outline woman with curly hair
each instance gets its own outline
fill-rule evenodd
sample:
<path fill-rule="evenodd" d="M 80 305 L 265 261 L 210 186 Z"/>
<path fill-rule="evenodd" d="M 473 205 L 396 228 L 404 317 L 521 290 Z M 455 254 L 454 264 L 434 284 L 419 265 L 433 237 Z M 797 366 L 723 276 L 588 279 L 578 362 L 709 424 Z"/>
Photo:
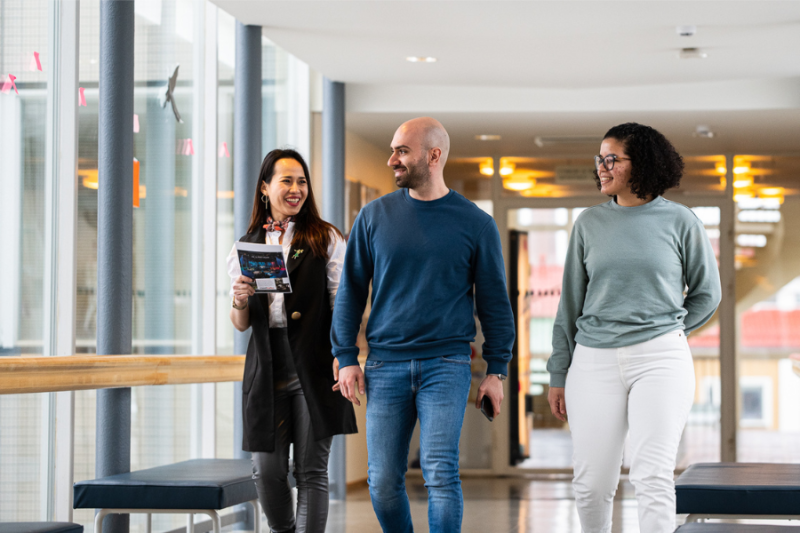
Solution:
<path fill-rule="evenodd" d="M 553 351 L 547 365 L 550 376 L 549 402 L 554 416 L 569 423 L 573 441 L 574 491 L 583 533 L 606 533 L 611 531 L 612 504 L 619 478 L 625 440 L 629 436 L 630 478 L 636 491 L 640 532 L 665 533 L 675 530 L 675 496 L 673 476 L 678 446 L 693 400 L 695 385 L 693 362 L 685 335 L 708 321 L 720 303 L 721 289 L 715 256 L 700 220 L 689 208 L 662 198 L 666 190 L 679 185 L 684 166 L 681 156 L 661 133 L 647 126 L 628 122 L 610 129 L 605 136 L 596 163 L 595 177 L 600 191 L 612 200 L 586 210 L 577 218 L 570 240 L 564 271 L 562 293 L 553 332 Z"/>

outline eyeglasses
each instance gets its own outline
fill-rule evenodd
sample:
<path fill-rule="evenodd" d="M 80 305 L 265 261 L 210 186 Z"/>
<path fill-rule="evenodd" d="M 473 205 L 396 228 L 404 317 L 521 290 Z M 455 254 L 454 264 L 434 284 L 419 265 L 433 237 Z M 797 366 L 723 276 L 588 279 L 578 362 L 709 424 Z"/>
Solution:
<path fill-rule="evenodd" d="M 596 167 L 599 169 L 602 164 L 607 171 L 611 171 L 613 168 L 616 161 L 623 160 L 630 160 L 630 158 L 625 158 L 619 157 L 615 155 L 609 155 L 604 158 L 597 154 L 594 158 Z"/>

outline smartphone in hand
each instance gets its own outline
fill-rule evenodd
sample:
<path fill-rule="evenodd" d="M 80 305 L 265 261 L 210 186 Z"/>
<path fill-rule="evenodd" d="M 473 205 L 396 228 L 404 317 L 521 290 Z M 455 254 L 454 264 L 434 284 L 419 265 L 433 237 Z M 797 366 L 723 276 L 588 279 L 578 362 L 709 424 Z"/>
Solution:
<path fill-rule="evenodd" d="M 492 403 L 490 398 L 485 394 L 482 399 L 481 404 L 480 410 L 489 421 L 493 421 L 494 415 L 494 411 Z"/>

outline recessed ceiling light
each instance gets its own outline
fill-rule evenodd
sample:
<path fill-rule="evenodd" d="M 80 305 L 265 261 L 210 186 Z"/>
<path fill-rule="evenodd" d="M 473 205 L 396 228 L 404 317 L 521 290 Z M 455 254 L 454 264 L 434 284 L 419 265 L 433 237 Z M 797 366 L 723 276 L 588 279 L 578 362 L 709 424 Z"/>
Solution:
<path fill-rule="evenodd" d="M 696 26 L 689 25 L 687 26 L 679 26 L 675 29 L 679 35 L 683 37 L 690 37 L 695 35 L 697 30 Z"/>
<path fill-rule="evenodd" d="M 693 133 L 693 137 L 706 138 L 710 139 L 715 137 L 715 133 L 708 126 L 702 125 L 698 125 L 695 132 Z"/>
<path fill-rule="evenodd" d="M 501 136 L 500 135 L 490 134 L 483 134 L 479 135 L 475 135 L 475 139 L 477 140 L 484 141 L 497 141 L 501 140 Z"/>
<path fill-rule="evenodd" d="M 409 56 L 405 58 L 408 62 L 417 63 L 417 62 L 432 63 L 436 62 L 438 60 L 434 57 L 414 56 Z"/>
<path fill-rule="evenodd" d="M 703 59 L 707 57 L 707 53 L 701 49 L 692 47 L 688 47 L 686 48 L 682 48 L 679 53 L 679 58 L 684 59 Z"/>

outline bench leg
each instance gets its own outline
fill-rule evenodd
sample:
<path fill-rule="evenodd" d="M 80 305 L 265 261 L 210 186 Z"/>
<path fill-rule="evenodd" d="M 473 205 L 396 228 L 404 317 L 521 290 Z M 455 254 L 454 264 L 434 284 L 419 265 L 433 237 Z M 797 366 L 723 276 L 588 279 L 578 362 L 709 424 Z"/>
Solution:
<path fill-rule="evenodd" d="M 145 532 L 148 533 L 152 533 L 152 514 L 147 512 L 146 517 Z"/>
<path fill-rule="evenodd" d="M 257 499 L 249 502 L 254 508 L 254 533 L 261 533 L 261 510 L 259 505 L 259 501 Z"/>
<path fill-rule="evenodd" d="M 187 533 L 194 533 L 194 515 L 190 512 L 187 516 Z"/>
<path fill-rule="evenodd" d="M 213 510 L 202 510 L 201 512 L 207 515 L 211 518 L 212 524 L 212 533 L 221 533 L 222 526 L 221 525 L 221 518 L 217 511 Z"/>
<path fill-rule="evenodd" d="M 97 533 L 102 533 L 102 527 L 104 518 L 109 514 L 108 509 L 99 509 L 95 517 L 95 524 L 94 531 Z"/>

